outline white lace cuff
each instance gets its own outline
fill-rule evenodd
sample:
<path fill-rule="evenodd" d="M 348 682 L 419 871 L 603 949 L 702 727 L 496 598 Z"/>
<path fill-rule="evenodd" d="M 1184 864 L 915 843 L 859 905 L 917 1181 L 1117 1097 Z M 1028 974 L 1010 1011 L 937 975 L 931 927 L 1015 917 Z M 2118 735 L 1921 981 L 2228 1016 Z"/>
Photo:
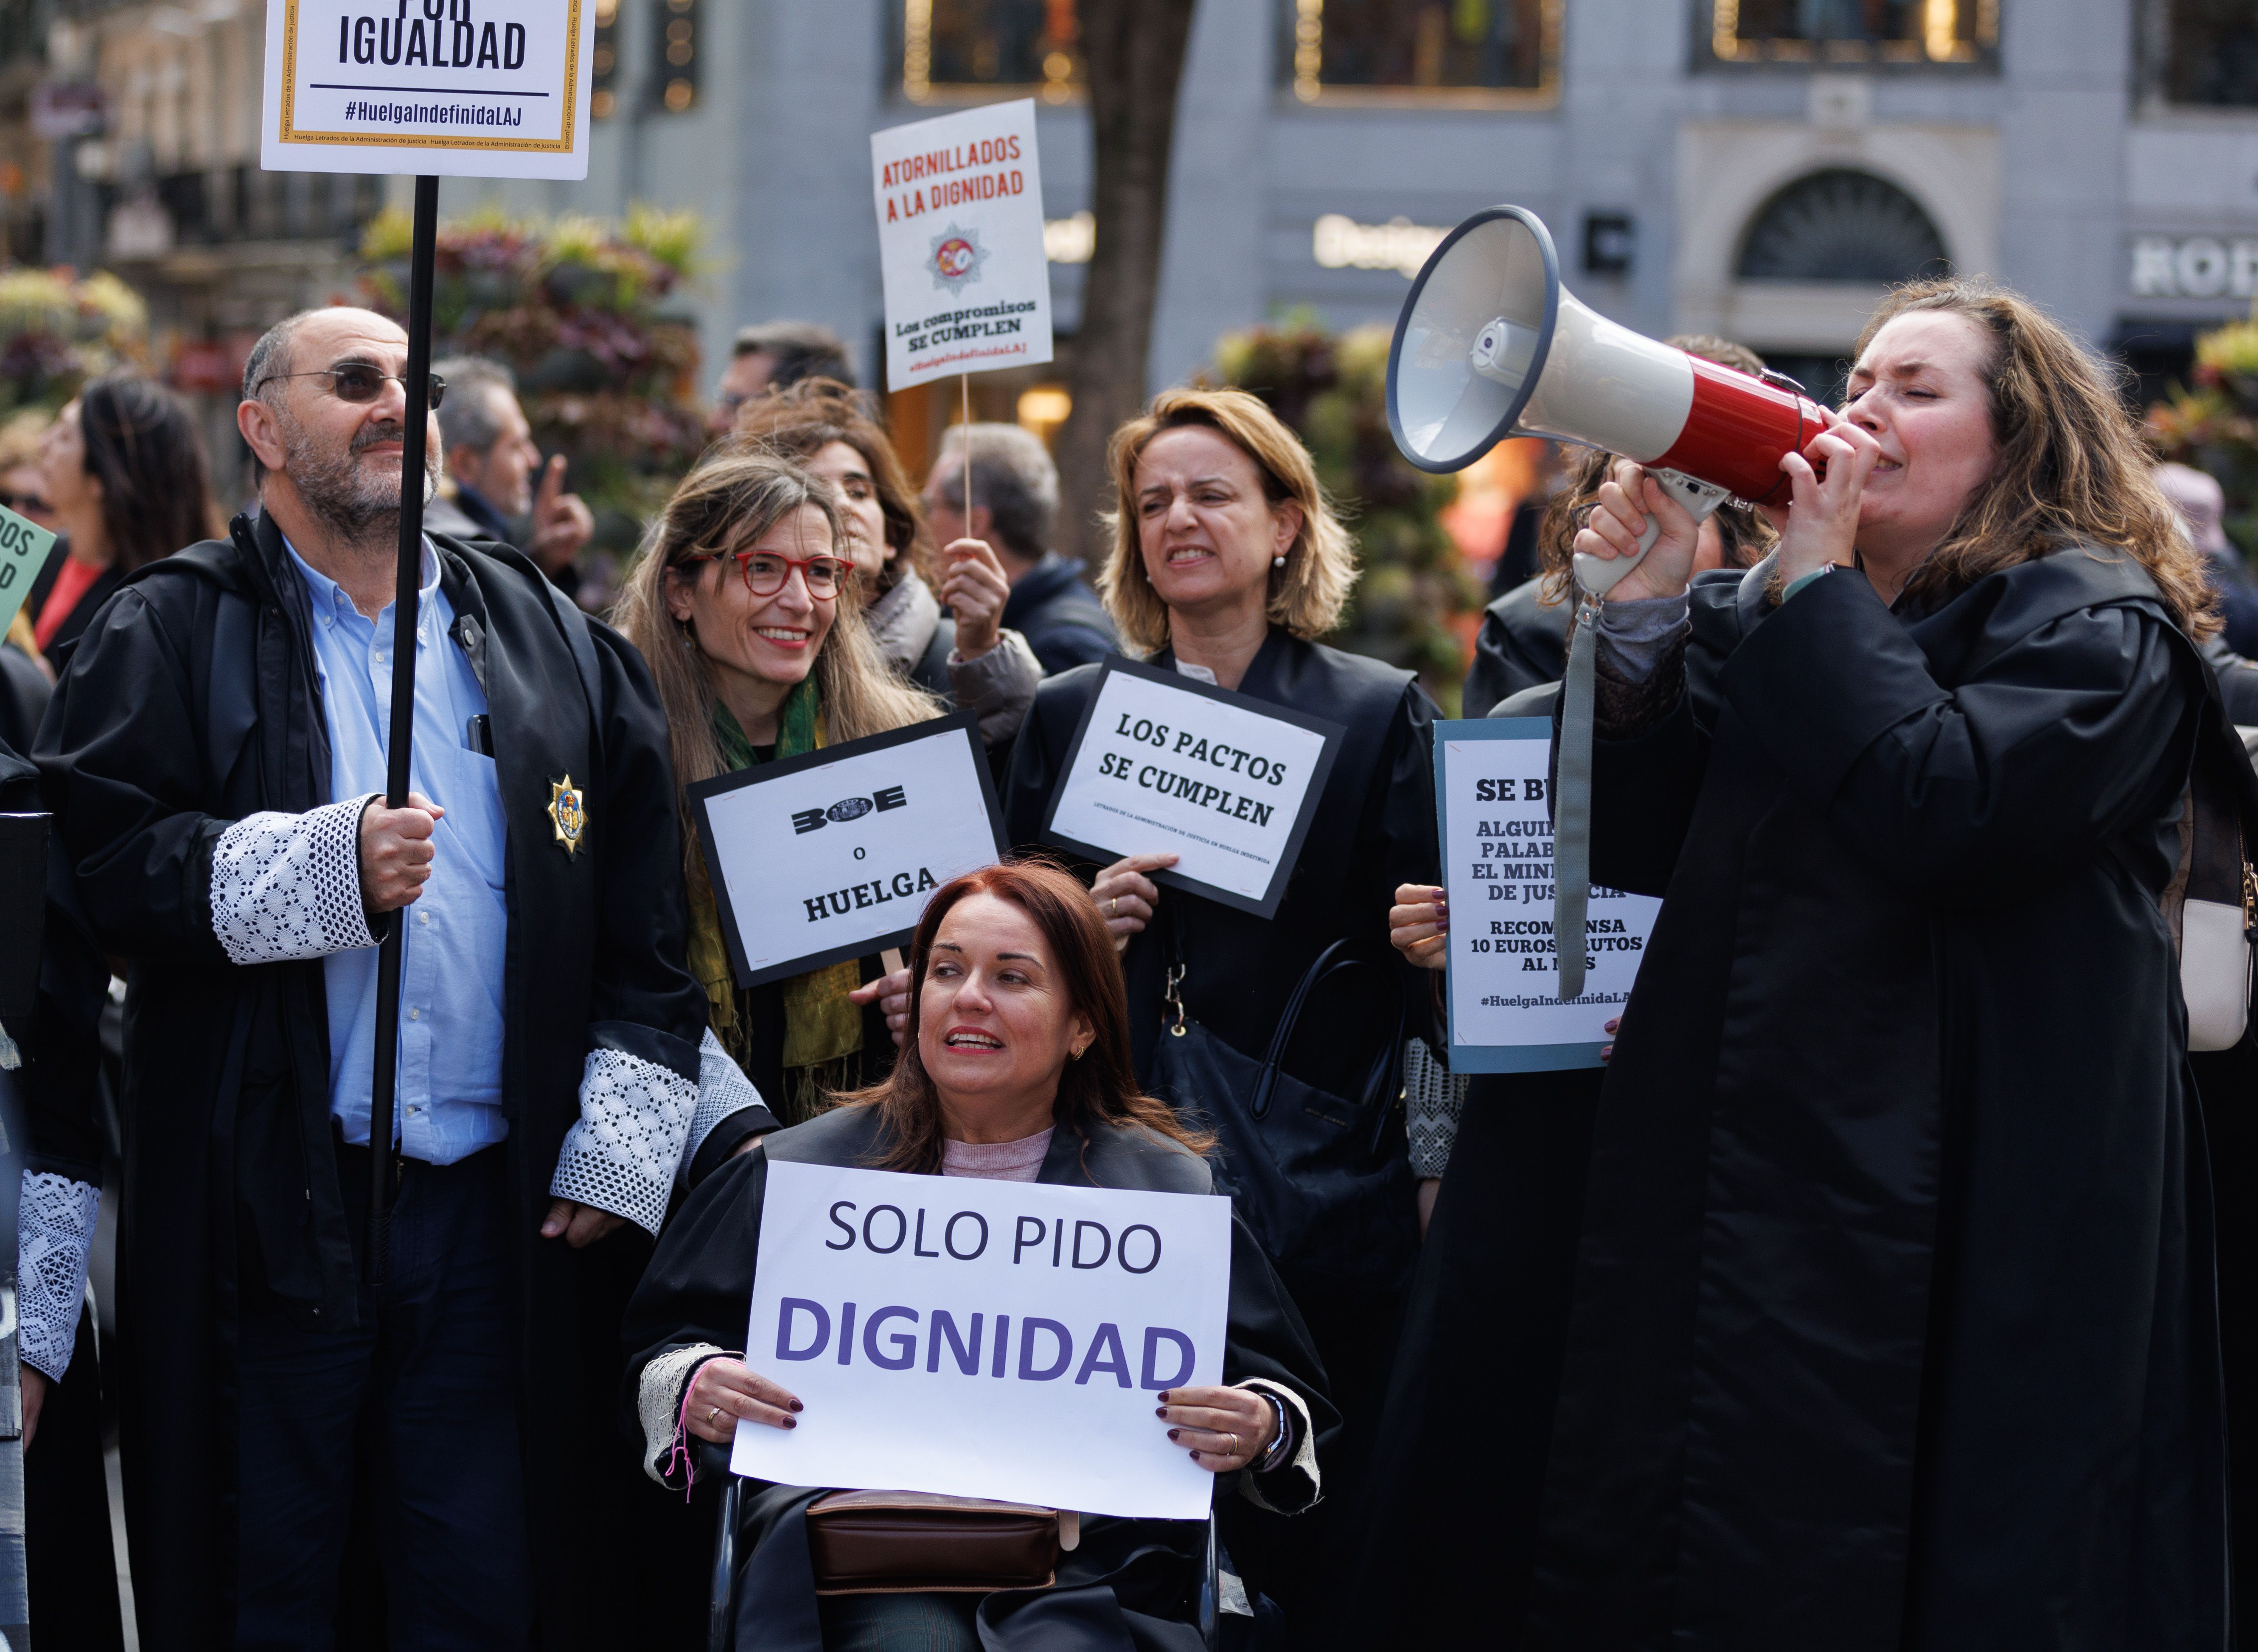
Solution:
<path fill-rule="evenodd" d="M 52 1379 L 60 1381 L 70 1365 L 86 1289 L 88 1266 L 98 1202 L 98 1188 L 57 1174 L 25 1171 L 22 1175 L 18 1225 L 19 1347 L 20 1357 Z"/>
<path fill-rule="evenodd" d="M 714 1129 L 722 1121 L 748 1108 L 764 1107 L 764 1100 L 709 1029 L 702 1036 L 697 1103 L 678 1163 L 678 1180 L 686 1181 L 692 1164 Z"/>
<path fill-rule="evenodd" d="M 667 1067 L 617 1050 L 597 1047 L 587 1054 L 579 1098 L 580 1117 L 566 1135 L 549 1190 L 552 1197 L 569 1199 L 625 1217 L 655 1235 L 662 1225 L 699 1094 L 697 1087 Z"/>
<path fill-rule="evenodd" d="M 1243 1472 L 1239 1487 L 1247 1500 L 1267 1511 L 1289 1515 L 1303 1513 L 1323 1500 L 1320 1471 L 1316 1456 L 1311 1420 L 1303 1396 L 1288 1386 L 1262 1379 L 1249 1379 L 1234 1386 L 1278 1398 L 1296 1418 L 1296 1448 L 1289 1460 L 1266 1473 Z"/>
<path fill-rule="evenodd" d="M 359 822 L 367 796 L 324 805 L 301 815 L 264 811 L 239 819 L 224 832 L 214 848 L 209 892 L 213 931 L 231 960 L 240 966 L 309 959 L 377 944 L 363 906 L 358 846 Z"/>
<path fill-rule="evenodd" d="M 644 1435 L 643 1469 L 648 1477 L 662 1485 L 670 1484 L 670 1472 L 677 1446 L 684 1396 L 698 1368 L 711 1359 L 727 1355 L 728 1351 L 712 1344 L 694 1344 L 671 1350 L 647 1363 L 637 1386 L 638 1417 Z"/>

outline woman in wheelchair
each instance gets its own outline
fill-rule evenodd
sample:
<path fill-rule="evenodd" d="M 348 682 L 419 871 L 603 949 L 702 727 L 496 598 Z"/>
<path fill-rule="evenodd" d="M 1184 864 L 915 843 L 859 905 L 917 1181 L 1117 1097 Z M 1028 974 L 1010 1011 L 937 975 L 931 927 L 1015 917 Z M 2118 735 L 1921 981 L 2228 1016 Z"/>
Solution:
<path fill-rule="evenodd" d="M 676 1487 L 686 1484 L 694 1440 L 726 1447 L 739 1421 L 792 1429 L 802 1402 L 733 1349 L 745 1334 L 768 1163 L 777 1160 L 1185 1194 L 1211 1191 L 1204 1138 L 1188 1131 L 1164 1103 L 1139 1094 L 1131 1068 L 1122 970 L 1097 904 L 1070 875 L 1042 863 L 1006 863 L 961 876 L 934 893 L 913 939 L 909 1017 L 901 1057 L 888 1080 L 728 1162 L 699 1186 L 662 1237 L 626 1320 L 631 1382 L 646 1473 Z M 820 1531 L 812 1548 L 809 1510 L 823 1489 L 748 1482 L 737 1534 L 736 1647 L 786 1652 L 858 1652 L 900 1644 L 946 1649 L 1072 1648 L 1077 1652 L 1195 1652 L 1208 1536 L 1203 1522 L 1089 1517 L 1046 1585 L 991 1588 L 974 1577 L 941 1582 L 940 1542 L 924 1542 L 899 1579 L 857 1576 L 856 1592 L 831 1592 Z M 1302 1320 L 1246 1228 L 1234 1218 L 1224 1385 L 1161 1391 L 1153 1427 L 1260 1509 L 1296 1514 L 1319 1500 L 1319 1464 L 1338 1427 Z M 1010 1425 L 999 1415 L 966 1417 L 967 1429 Z"/>

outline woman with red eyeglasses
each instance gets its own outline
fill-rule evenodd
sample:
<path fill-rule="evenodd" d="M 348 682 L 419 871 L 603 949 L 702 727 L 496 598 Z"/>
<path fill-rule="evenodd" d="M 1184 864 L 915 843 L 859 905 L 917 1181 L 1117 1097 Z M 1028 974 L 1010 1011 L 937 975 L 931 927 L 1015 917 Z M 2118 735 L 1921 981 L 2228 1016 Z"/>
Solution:
<path fill-rule="evenodd" d="M 781 1121 L 796 1124 L 824 1109 L 826 1094 L 877 1083 L 890 1070 L 895 1049 L 881 1010 L 849 996 L 884 973 L 876 957 L 841 962 L 748 990 L 735 987 L 685 788 L 704 779 L 939 716 L 941 703 L 894 675 L 873 643 L 832 486 L 773 452 L 721 450 L 685 478 L 652 528 L 614 613 L 614 621 L 649 659 L 668 718 L 692 911 L 689 966 L 707 989 L 713 1031 Z M 733 1117 L 696 1120 L 688 1157 L 693 1182 L 750 1142 L 754 1124 L 766 1123 L 747 1095 L 748 1110 Z"/>

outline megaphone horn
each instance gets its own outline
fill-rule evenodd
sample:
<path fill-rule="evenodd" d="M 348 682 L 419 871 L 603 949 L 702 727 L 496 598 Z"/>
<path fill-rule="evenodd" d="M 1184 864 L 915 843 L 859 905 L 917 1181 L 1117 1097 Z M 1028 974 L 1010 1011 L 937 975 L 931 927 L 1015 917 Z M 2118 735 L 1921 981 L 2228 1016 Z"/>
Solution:
<path fill-rule="evenodd" d="M 1534 213 L 1502 205 L 1475 213 L 1451 232 L 1423 266 L 1396 324 L 1386 389 L 1391 434 L 1414 465 L 1434 473 L 1460 471 L 1508 436 L 1543 436 L 1612 450 L 1645 464 L 1699 518 L 1729 498 L 1778 503 L 1788 496 L 1779 458 L 1801 448 L 1827 422 L 1821 408 L 1787 381 L 1773 382 L 1692 356 L 1621 326 L 1589 310 L 1562 286 L 1552 238 Z M 1577 559 L 1580 582 L 1599 595 L 1638 564 L 1660 531 L 1651 517 L 1637 557 Z"/>

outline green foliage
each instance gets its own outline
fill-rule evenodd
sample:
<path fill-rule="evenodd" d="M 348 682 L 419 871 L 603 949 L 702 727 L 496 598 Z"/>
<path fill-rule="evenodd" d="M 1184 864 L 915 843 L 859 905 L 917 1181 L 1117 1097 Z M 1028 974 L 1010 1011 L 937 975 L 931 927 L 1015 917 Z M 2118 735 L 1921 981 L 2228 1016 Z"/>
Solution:
<path fill-rule="evenodd" d="M 2149 408 L 2146 422 L 2148 437 L 2161 457 L 2202 469 L 2219 479 L 2226 498 L 2225 528 L 2247 557 L 2258 542 L 2258 313 L 2252 321 L 2232 324 L 2198 337 L 2192 388 L 2175 385 L 2167 399 Z"/>
<path fill-rule="evenodd" d="M 695 215 L 636 207 L 618 229 L 586 214 L 526 221 L 488 209 L 440 225 L 435 258 L 434 357 L 472 352 L 501 360 L 516 373 L 522 407 L 542 447 L 567 455 L 569 482 L 597 511 L 600 544 L 616 550 L 633 544 L 640 522 L 700 452 L 707 438 L 694 391 L 699 354 L 689 323 L 664 312 L 664 301 L 693 273 L 703 228 Z M 412 227 L 407 214 L 390 209 L 370 223 L 362 238 L 363 287 L 372 308 L 404 318 Z"/>
<path fill-rule="evenodd" d="M 52 269 L 17 268 L 0 270 L 0 415 L 25 408 L 58 408 L 75 396 L 86 379 L 143 358 L 148 316 L 142 301 L 123 280 L 101 270 L 80 279 L 67 266 Z"/>
<path fill-rule="evenodd" d="M 1358 585 L 1332 644 L 1414 670 L 1448 715 L 1457 715 L 1472 620 L 1482 606 L 1483 592 L 1466 570 L 1438 514 L 1456 499 L 1457 480 L 1421 472 L 1397 452 L 1388 427 L 1384 394 L 1390 330 L 1374 325 L 1334 337 L 1312 316 L 1299 315 L 1225 337 L 1218 344 L 1214 379 L 1256 394 L 1303 436 L 1322 483 L 1356 539 L 1360 567 Z"/>

